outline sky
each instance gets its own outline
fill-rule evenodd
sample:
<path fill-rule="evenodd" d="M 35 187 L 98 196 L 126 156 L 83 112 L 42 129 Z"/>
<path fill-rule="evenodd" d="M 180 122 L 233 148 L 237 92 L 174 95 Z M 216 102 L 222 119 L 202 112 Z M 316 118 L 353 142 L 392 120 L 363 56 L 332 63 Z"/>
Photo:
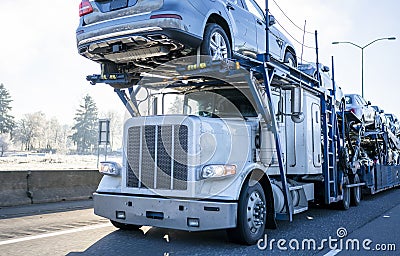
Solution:
<path fill-rule="evenodd" d="M 55 117 L 65 124 L 72 124 L 74 116 L 85 95 L 89 94 L 93 97 L 101 114 L 111 110 L 125 113 L 125 109 L 112 88 L 106 85 L 91 85 L 85 80 L 86 75 L 100 73 L 100 65 L 82 57 L 77 53 L 75 37 L 75 31 L 79 21 L 78 10 L 80 0 L 56 1 L 0 0 L 0 11 L 1 36 L 0 43 L 0 80 L 10 92 L 12 99 L 13 115 L 20 119 L 24 114 L 40 111 L 44 112 L 48 118 Z M 320 62 L 331 67 L 331 56 L 334 56 L 336 81 L 345 93 L 361 93 L 361 50 L 349 44 L 331 45 L 332 41 L 348 41 L 363 46 L 376 39 L 386 37 L 398 37 L 395 41 L 379 41 L 364 49 L 364 84 L 365 98 L 371 101 L 373 105 L 379 105 L 386 111 L 400 116 L 400 83 L 397 77 L 400 57 L 400 14 L 400 0 L 384 0 L 378 1 L 368 0 L 269 0 L 269 10 L 277 20 L 296 40 L 302 41 L 303 32 L 291 24 L 277 7 L 275 1 L 290 19 L 299 27 L 305 27 L 308 32 L 318 31 L 319 52 Z M 315 50 L 306 48 L 303 52 L 304 60 L 315 62 Z M 305 42 L 306 46 L 315 46 L 314 34 L 306 33 Z M 301 45 L 294 42 L 298 57 L 302 52 Z M 257 0 L 261 6 L 266 1 Z"/>

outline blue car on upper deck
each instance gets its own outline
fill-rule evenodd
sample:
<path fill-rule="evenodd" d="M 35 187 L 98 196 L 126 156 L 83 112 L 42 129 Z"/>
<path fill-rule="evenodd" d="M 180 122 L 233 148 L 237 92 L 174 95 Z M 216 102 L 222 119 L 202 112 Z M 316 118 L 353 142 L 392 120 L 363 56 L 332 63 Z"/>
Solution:
<path fill-rule="evenodd" d="M 254 0 L 91 0 L 82 0 L 79 8 L 80 20 L 76 33 L 78 51 L 82 56 L 102 64 L 103 69 L 113 72 L 121 72 L 133 74 L 139 74 L 150 70 L 157 66 L 170 60 L 198 53 L 211 56 L 215 59 L 248 57 L 255 58 L 257 54 L 265 52 L 266 44 L 266 19 L 263 11 Z M 269 44 L 271 57 L 281 62 L 285 62 L 293 66 L 297 66 L 295 47 L 274 25 L 275 21 L 271 15 L 270 22 Z"/>

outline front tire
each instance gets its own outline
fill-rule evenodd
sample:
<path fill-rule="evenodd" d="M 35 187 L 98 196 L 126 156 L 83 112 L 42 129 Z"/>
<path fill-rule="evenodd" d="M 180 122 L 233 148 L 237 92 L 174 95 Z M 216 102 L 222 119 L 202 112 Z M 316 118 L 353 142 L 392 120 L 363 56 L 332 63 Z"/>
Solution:
<path fill-rule="evenodd" d="M 202 55 L 206 55 L 211 56 L 213 60 L 220 60 L 230 58 L 232 57 L 232 52 L 230 42 L 225 32 L 222 27 L 217 24 L 212 23 L 206 25 L 204 33 L 203 41 L 201 45 L 200 51 Z"/>
<path fill-rule="evenodd" d="M 255 183 L 254 185 L 250 185 L 253 181 L 247 181 L 244 186 L 239 199 L 237 224 L 236 228 L 227 230 L 228 236 L 230 240 L 237 243 L 251 245 L 257 243 L 258 240 L 261 239 L 264 234 L 266 223 L 266 218 L 267 214 L 265 194 L 263 189 L 259 182 L 254 181 Z"/>

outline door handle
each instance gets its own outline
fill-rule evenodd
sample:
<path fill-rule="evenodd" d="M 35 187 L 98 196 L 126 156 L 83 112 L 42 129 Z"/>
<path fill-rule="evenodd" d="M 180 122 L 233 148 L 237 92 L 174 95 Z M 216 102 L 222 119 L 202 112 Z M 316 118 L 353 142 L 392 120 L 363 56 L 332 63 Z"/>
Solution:
<path fill-rule="evenodd" d="M 228 10 L 235 10 L 234 5 L 233 7 L 232 3 L 227 3 L 226 6 Z"/>

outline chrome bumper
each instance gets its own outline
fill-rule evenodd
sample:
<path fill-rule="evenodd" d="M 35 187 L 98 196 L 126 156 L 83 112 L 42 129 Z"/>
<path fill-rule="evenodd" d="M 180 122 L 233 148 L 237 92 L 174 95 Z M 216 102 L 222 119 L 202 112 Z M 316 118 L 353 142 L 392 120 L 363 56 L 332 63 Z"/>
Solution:
<path fill-rule="evenodd" d="M 130 224 L 167 228 L 191 231 L 197 231 L 223 229 L 236 227 L 237 217 L 237 202 L 215 202 L 192 200 L 169 199 L 159 198 L 152 198 L 135 196 L 117 195 L 94 193 L 94 210 L 95 214 L 118 222 Z M 125 219 L 117 219 L 117 212 L 125 212 Z M 198 227 L 188 224 L 194 220 L 198 220 Z"/>

